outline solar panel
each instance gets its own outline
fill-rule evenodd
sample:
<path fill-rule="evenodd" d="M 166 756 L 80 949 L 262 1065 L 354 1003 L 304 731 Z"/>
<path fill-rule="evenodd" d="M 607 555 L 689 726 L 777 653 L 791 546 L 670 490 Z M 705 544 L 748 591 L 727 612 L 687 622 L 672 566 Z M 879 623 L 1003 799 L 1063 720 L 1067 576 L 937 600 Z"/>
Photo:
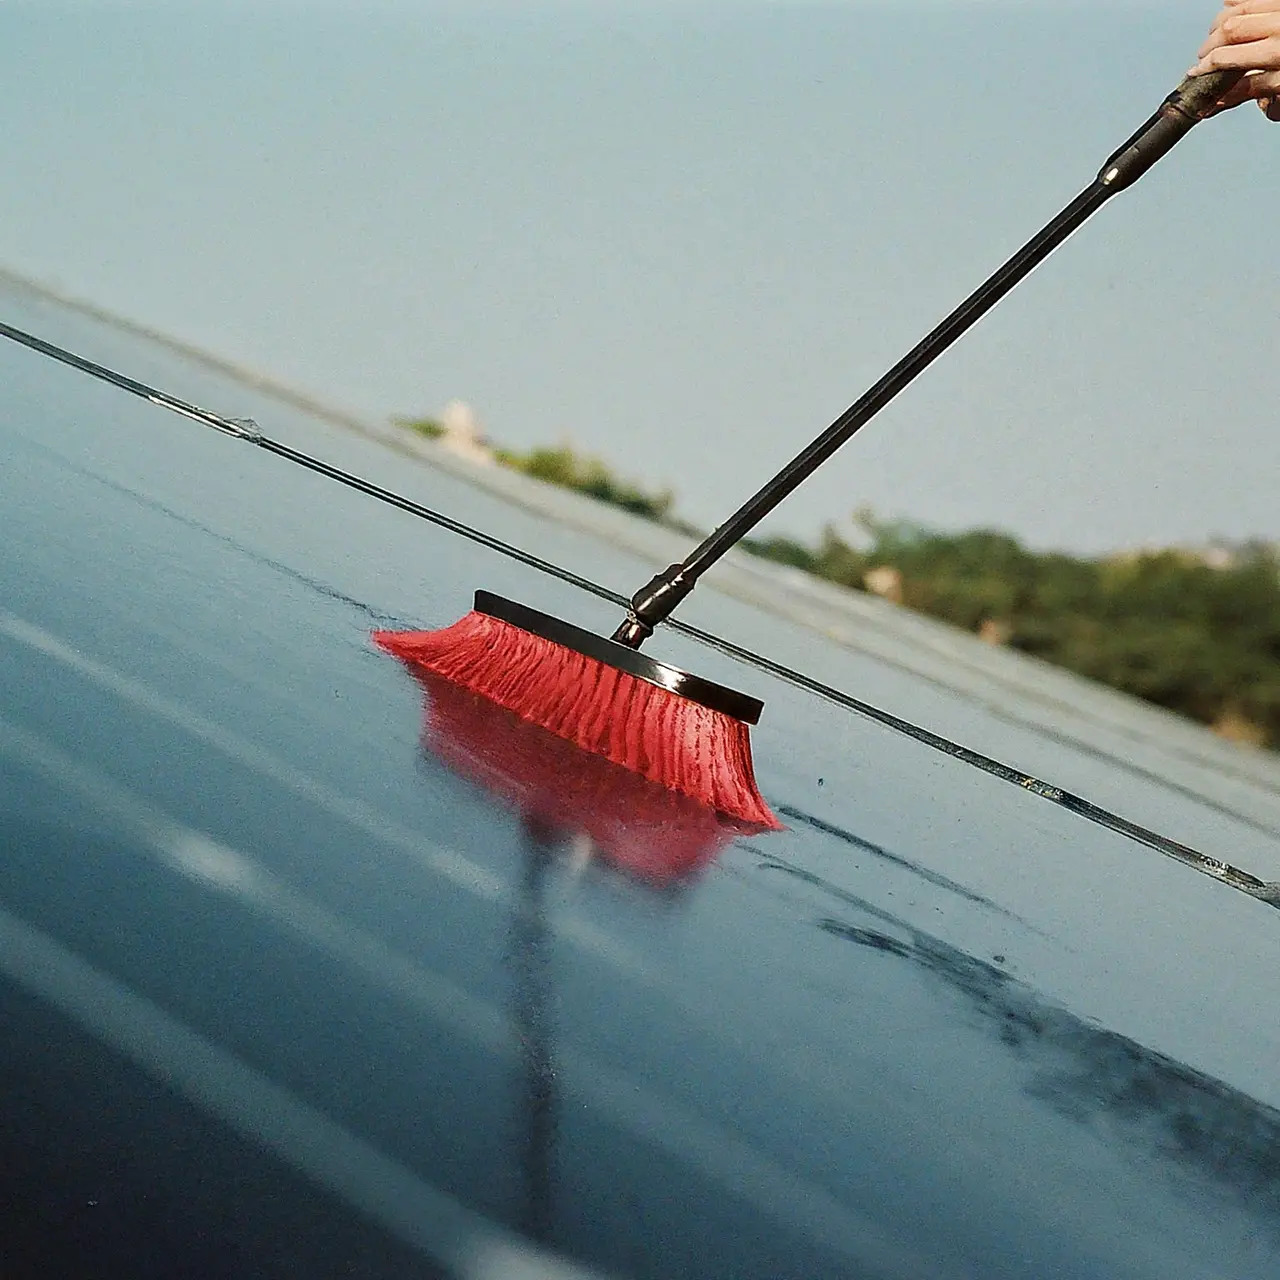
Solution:
<path fill-rule="evenodd" d="M 1280 961 L 1275 908 L 849 709 L 678 633 L 654 640 L 660 656 L 766 700 L 756 745 L 759 782 L 788 827 L 775 836 L 717 835 L 702 857 L 678 858 L 679 814 L 602 829 L 531 825 L 486 773 L 432 750 L 430 693 L 368 642 L 373 628 L 444 625 L 483 587 L 607 631 L 612 605 L 8 345 L 0 353 L 0 994 L 7 1028 L 0 1255 L 5 1275 L 154 1274 L 233 1275 L 571 1274 L 655 1276 L 1270 1275 L 1280 1232 L 1278 1026 L 1263 986 Z M 689 621 L 1042 776 L 1269 879 L 1280 878 L 1280 823 L 1271 775 L 1180 727 L 1162 744 L 1145 713 L 1091 691 L 1066 706 L 1064 676 L 1041 681 L 928 625 L 741 563 L 689 601 Z M 423 462 L 82 313 L 10 289 L 4 317 L 230 415 L 251 414 L 275 434 L 622 592 L 645 580 L 669 536 L 561 495 Z"/>

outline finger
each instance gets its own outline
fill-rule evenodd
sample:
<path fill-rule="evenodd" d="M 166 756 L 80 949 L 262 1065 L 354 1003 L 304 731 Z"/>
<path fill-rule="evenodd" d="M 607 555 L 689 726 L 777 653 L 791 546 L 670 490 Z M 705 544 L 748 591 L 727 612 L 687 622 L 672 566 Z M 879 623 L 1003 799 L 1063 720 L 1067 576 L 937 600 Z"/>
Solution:
<path fill-rule="evenodd" d="M 1220 70 L 1261 70 L 1268 71 L 1280 69 L 1280 34 L 1268 38 L 1241 44 L 1223 44 L 1209 50 L 1187 74 L 1197 75 Z"/>
<path fill-rule="evenodd" d="M 1276 12 L 1264 13 L 1224 13 L 1215 24 L 1200 49 L 1198 57 L 1203 58 L 1214 48 L 1230 44 L 1241 44 L 1265 40 L 1280 35 L 1280 8 Z"/>
<path fill-rule="evenodd" d="M 1280 123 L 1280 98 L 1273 98 L 1267 100 L 1267 104 L 1264 109 L 1267 117 L 1270 121 Z"/>
<path fill-rule="evenodd" d="M 1205 43 L 1216 40 L 1220 35 L 1222 27 L 1228 19 L 1236 15 L 1239 11 L 1229 7 L 1221 10 L 1216 14 L 1209 28 Z"/>
<path fill-rule="evenodd" d="M 1280 0 L 1225 0 L 1224 8 L 1215 15 L 1206 37 L 1206 46 L 1233 42 L 1223 36 L 1223 28 L 1229 23 L 1237 22 L 1242 18 L 1252 18 L 1270 28 L 1261 34 L 1274 34 L 1276 29 L 1272 24 L 1280 21 Z"/>
<path fill-rule="evenodd" d="M 1280 10 L 1269 12 L 1238 12 L 1227 15 L 1221 25 L 1220 30 L 1227 43 L 1239 44 L 1263 40 L 1280 35 Z"/>

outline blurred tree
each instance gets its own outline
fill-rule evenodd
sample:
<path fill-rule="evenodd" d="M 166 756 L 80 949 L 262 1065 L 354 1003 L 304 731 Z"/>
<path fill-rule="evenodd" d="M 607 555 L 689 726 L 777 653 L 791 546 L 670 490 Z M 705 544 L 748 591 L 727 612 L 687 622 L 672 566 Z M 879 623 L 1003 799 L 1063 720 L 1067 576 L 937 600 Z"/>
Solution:
<path fill-rule="evenodd" d="M 886 567 L 898 571 L 904 605 L 1214 726 L 1226 736 L 1262 745 L 1280 746 L 1280 552 L 1263 542 L 1205 553 L 1170 550 L 1131 553 L 1097 560 L 1030 551 L 1007 533 L 983 529 L 952 534 L 929 530 L 907 521 L 884 521 L 862 510 L 854 518 L 863 545 L 858 547 L 829 526 L 814 551 L 780 536 L 751 544 L 753 552 L 795 565 L 852 588 L 863 589 Z"/>

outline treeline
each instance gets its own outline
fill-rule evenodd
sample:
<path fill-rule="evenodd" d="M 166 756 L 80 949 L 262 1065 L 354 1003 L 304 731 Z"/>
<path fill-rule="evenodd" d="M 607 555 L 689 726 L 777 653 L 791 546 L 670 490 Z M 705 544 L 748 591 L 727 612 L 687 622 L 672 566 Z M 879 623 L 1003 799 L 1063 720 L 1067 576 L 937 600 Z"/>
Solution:
<path fill-rule="evenodd" d="M 635 485 L 618 479 L 601 460 L 581 456 L 567 445 L 553 448 L 538 448 L 523 454 L 500 448 L 494 451 L 495 461 L 549 483 L 572 489 L 616 506 L 647 519 L 665 523 L 670 520 L 674 496 L 669 490 L 654 495 Z"/>
<path fill-rule="evenodd" d="M 880 521 L 864 512 L 855 518 L 858 535 L 847 539 L 831 526 L 814 546 L 781 536 L 746 541 L 743 549 L 855 590 L 874 592 L 903 605 L 1210 725 L 1224 736 L 1262 746 L 1280 747 L 1280 550 L 1261 542 L 1207 556 L 1174 549 L 1092 558 L 1031 551 L 1006 533 L 984 530 L 947 534 L 902 521 Z M 653 493 L 615 477 L 604 464 L 563 447 L 521 454 L 497 450 L 497 461 L 548 482 L 574 489 L 693 535 L 698 532 L 672 516 L 673 494 Z"/>
<path fill-rule="evenodd" d="M 756 541 L 749 550 L 857 590 L 873 590 L 909 607 L 1208 724 L 1226 736 L 1260 745 L 1280 746 L 1280 555 L 1275 547 L 1259 543 L 1208 556 L 1170 549 L 1092 559 L 1030 551 L 1006 533 L 982 530 L 953 534 L 864 517 L 860 522 L 865 536 L 856 547 L 829 528 L 815 548 L 783 537 Z"/>
<path fill-rule="evenodd" d="M 644 489 L 635 483 L 619 478 L 600 460 L 579 454 L 569 446 L 541 447 L 524 454 L 497 447 L 493 458 L 502 465 L 546 482 L 577 491 L 693 537 L 700 539 L 702 532 L 673 513 L 674 495 L 669 489 L 655 493 Z"/>

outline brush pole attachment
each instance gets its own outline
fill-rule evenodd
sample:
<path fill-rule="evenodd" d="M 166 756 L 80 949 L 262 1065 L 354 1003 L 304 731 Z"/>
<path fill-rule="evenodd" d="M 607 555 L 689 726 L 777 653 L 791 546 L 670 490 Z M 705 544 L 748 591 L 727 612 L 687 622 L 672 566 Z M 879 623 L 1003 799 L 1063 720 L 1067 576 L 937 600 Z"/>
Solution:
<path fill-rule="evenodd" d="M 474 601 L 474 610 L 597 663 L 614 668 L 648 684 L 748 725 L 758 724 L 764 706 L 760 700 L 654 659 L 560 619 L 484 590 L 477 590 Z"/>
<path fill-rule="evenodd" d="M 737 543 L 1029 273 L 1113 195 L 1131 185 L 1209 113 L 1242 75 L 1230 70 L 1186 78 L 1145 124 L 1110 157 L 1092 184 L 1022 248 L 854 404 L 696 548 L 681 564 L 671 565 L 633 596 L 628 616 L 612 637 L 616 643 L 637 649 L 692 591 L 699 577 Z"/>

